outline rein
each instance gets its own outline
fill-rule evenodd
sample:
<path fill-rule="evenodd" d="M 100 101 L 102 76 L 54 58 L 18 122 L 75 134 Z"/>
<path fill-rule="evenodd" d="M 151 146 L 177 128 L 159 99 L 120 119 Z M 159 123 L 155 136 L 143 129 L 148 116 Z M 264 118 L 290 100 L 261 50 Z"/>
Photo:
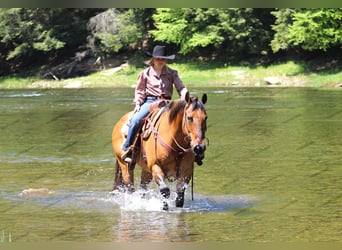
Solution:
<path fill-rule="evenodd" d="M 183 117 L 182 122 L 182 132 L 186 134 L 186 136 L 184 136 L 184 142 L 188 143 L 190 147 L 186 148 L 180 145 L 180 144 L 176 139 L 171 133 L 169 130 L 170 134 L 170 135 L 174 144 L 177 146 L 178 150 L 177 150 L 166 142 L 165 141 L 159 134 L 159 129 L 160 123 L 157 128 L 156 126 L 152 126 L 152 131 L 154 138 L 155 142 L 154 145 L 155 157 L 159 165 L 161 166 L 161 164 L 157 157 L 157 140 L 161 146 L 165 148 L 168 152 L 173 154 L 175 156 L 176 164 L 176 177 L 175 179 L 171 179 L 167 177 L 169 181 L 173 181 L 179 177 L 180 165 L 181 162 L 184 158 L 184 154 L 188 152 L 193 152 L 192 148 L 191 147 L 191 143 L 190 130 L 188 126 L 186 112 L 186 107 L 184 107 Z M 194 181 L 194 166 L 192 166 L 191 187 L 191 199 L 194 200 L 193 189 Z M 209 145 L 209 140 L 205 136 L 205 140 L 206 138 Z"/>
<path fill-rule="evenodd" d="M 158 130 L 159 130 L 159 126 L 158 125 L 158 129 L 155 129 L 153 131 L 155 141 L 158 141 L 169 153 L 173 153 L 175 156 L 176 160 L 181 159 L 183 158 L 183 154 L 187 152 L 191 152 L 192 151 L 191 147 L 189 148 L 185 148 L 180 145 L 174 137 L 175 136 L 171 135 L 173 141 L 177 146 L 177 147 L 182 150 L 177 150 L 175 149 L 170 145 L 165 142 L 159 134 Z M 156 153 L 156 147 L 155 149 L 155 155 Z"/>
<path fill-rule="evenodd" d="M 174 136 L 170 133 L 172 140 L 180 150 L 177 150 L 167 143 L 165 141 L 159 134 L 159 125 L 157 129 L 153 128 L 153 133 L 155 141 L 155 155 L 157 160 L 157 147 L 156 149 L 157 143 L 156 144 L 157 140 L 168 152 L 173 154 L 175 156 L 176 162 L 176 178 L 178 178 L 179 174 L 180 163 L 181 161 L 184 157 L 184 153 L 191 152 L 192 152 L 191 145 L 189 148 L 185 148 L 181 146 Z M 188 135 L 183 139 L 189 138 L 189 130 L 186 126 L 188 133 Z M 185 111 L 184 113 L 183 122 L 185 118 Z"/>

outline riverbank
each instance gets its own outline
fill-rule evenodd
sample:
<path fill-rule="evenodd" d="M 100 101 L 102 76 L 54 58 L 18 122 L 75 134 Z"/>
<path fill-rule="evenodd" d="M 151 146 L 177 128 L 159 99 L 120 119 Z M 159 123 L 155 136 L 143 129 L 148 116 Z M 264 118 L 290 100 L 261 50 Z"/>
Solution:
<path fill-rule="evenodd" d="M 267 86 L 296 87 L 308 87 L 327 88 L 342 87 L 342 73 L 340 64 L 337 60 L 331 59 L 331 60 L 308 62 L 289 60 L 288 61 L 265 66 L 247 62 L 242 62 L 237 65 L 227 65 L 227 64 L 199 62 L 193 63 L 170 63 L 169 66 L 177 70 L 181 78 L 187 86 L 210 87 L 216 86 L 239 87 L 263 87 Z M 133 63 L 125 63 L 116 67 L 107 67 L 95 73 L 84 76 L 66 79 L 42 79 L 39 74 L 27 76 L 14 76 L 0 77 L 0 88 L 4 89 L 13 88 L 101 88 L 124 87 L 134 87 L 138 74 L 145 66 L 142 64 L 138 66 Z"/>

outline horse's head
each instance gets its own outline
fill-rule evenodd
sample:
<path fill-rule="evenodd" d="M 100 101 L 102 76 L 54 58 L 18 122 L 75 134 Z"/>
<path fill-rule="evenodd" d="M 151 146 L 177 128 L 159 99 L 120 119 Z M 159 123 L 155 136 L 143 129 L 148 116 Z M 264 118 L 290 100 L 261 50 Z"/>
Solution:
<path fill-rule="evenodd" d="M 183 126 L 184 133 L 187 134 L 192 149 L 195 155 L 195 159 L 198 165 L 202 165 L 202 161 L 204 158 L 204 153 L 206 149 L 205 140 L 205 134 L 207 126 L 206 125 L 207 116 L 206 111 L 204 105 L 207 100 L 207 95 L 203 94 L 201 101 L 197 97 L 193 97 L 187 94 L 185 98 L 186 102 L 187 102 L 184 113 Z"/>

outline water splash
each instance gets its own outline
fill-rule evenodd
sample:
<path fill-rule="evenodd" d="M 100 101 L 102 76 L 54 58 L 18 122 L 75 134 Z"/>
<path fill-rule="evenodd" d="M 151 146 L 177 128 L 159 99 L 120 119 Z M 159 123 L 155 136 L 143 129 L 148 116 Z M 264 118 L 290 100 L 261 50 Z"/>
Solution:
<path fill-rule="evenodd" d="M 253 201 L 255 201 L 256 197 L 245 195 L 211 195 L 195 194 L 195 199 L 193 202 L 187 194 L 185 198 L 185 203 L 183 208 L 176 208 L 175 203 L 176 193 L 172 191 L 170 197 L 167 201 L 169 205 L 169 213 L 182 213 L 205 212 L 223 212 L 253 206 Z M 131 194 L 118 191 L 111 192 L 109 196 L 105 197 L 99 197 L 98 201 L 104 203 L 111 204 L 113 208 L 123 211 L 145 211 L 154 212 L 163 211 L 163 199 L 158 190 L 152 190 L 144 191 L 139 190 L 136 192 Z"/>
<path fill-rule="evenodd" d="M 27 196 L 26 191 L 31 189 L 25 189 L 24 191 L 14 194 L 2 192 L 0 197 L 17 202 L 45 207 L 52 207 L 66 209 L 78 209 L 93 210 L 97 212 L 109 213 L 115 211 L 138 212 L 163 212 L 163 199 L 158 190 L 153 189 L 146 191 L 139 190 L 133 193 L 128 193 L 117 191 L 110 192 L 96 191 L 61 191 L 44 189 L 40 188 L 33 196 L 31 192 Z M 167 201 L 169 205 L 169 213 L 223 212 L 226 212 L 253 206 L 253 203 L 257 198 L 246 195 L 211 195 L 195 194 L 195 200 L 193 201 L 186 194 L 184 208 L 179 208 L 175 207 L 175 203 L 176 193 L 172 191 L 170 197 Z M 49 190 L 42 193 L 41 190 Z"/>
<path fill-rule="evenodd" d="M 128 211 L 162 211 L 162 199 L 160 195 L 153 190 L 147 191 L 139 191 L 129 194 L 130 193 L 125 193 L 118 191 L 111 192 L 112 197 L 108 197 L 102 200 L 105 202 L 113 203 L 112 204 L 121 210 Z"/>

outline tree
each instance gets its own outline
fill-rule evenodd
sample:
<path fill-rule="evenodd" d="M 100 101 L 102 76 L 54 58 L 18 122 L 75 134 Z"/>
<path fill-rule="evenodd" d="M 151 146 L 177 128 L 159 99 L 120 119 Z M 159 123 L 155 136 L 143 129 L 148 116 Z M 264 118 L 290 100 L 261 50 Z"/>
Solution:
<path fill-rule="evenodd" d="M 302 12 L 294 13 L 293 18 L 293 24 L 289 28 L 290 38 L 290 42 L 296 45 L 300 45 L 304 49 L 309 51 L 318 49 L 326 51 L 329 47 L 340 46 L 341 48 L 342 42 L 342 9 L 316 9 L 312 10 L 306 10 Z"/>
<path fill-rule="evenodd" d="M 337 9 L 281 9 L 272 13 L 276 18 L 275 25 L 271 26 L 275 32 L 275 36 L 271 42 L 272 50 L 276 52 L 282 49 L 289 49 L 298 46 L 305 50 L 311 51 L 314 50 L 321 50 L 326 51 L 327 49 L 337 47 L 341 48 L 342 42 L 342 9 L 335 8 Z"/>
<path fill-rule="evenodd" d="M 88 23 L 88 27 L 92 35 L 88 39 L 88 44 L 92 49 L 94 51 L 101 51 L 102 53 L 109 54 L 115 53 L 124 48 L 128 48 L 132 44 L 137 44 L 141 45 L 142 38 L 146 32 L 143 28 L 144 24 L 143 20 L 144 16 L 144 11 L 141 9 L 109 9 L 91 18 Z"/>
<path fill-rule="evenodd" d="M 38 65 L 60 57 L 65 52 L 71 55 L 82 46 L 86 44 L 86 39 L 88 32 L 86 24 L 91 16 L 98 12 L 98 9 L 61 9 L 57 8 L 51 9 L 38 8 L 34 9 L 20 8 L 14 8 L 10 9 L 0 9 L 0 73 L 11 71 L 16 71 L 27 65 Z"/>
<path fill-rule="evenodd" d="M 51 13 L 45 9 L 29 9 L 15 8 L 13 9 L 0 9 L 0 42 L 8 49 L 7 60 L 22 56 L 30 56 L 33 50 L 47 51 L 61 49 L 66 43 L 56 38 L 52 29 L 47 29 L 44 23 L 48 21 Z"/>
<path fill-rule="evenodd" d="M 285 9 L 280 9 L 276 11 L 271 12 L 275 17 L 276 18 L 275 23 L 271 26 L 272 28 L 275 32 L 274 36 L 270 43 L 272 50 L 275 52 L 286 49 L 289 47 L 289 40 L 290 36 L 288 28 L 292 23 L 292 16 L 295 11 L 296 10 L 292 9 L 287 8 Z"/>
<path fill-rule="evenodd" d="M 150 31 L 155 40 L 162 41 L 170 43 L 174 43 L 180 46 L 180 53 L 186 54 L 200 47 L 204 47 L 213 46 L 218 49 L 223 47 L 229 52 L 234 54 L 243 52 L 254 54 L 264 53 L 268 48 L 268 42 L 271 36 L 270 22 L 270 13 L 269 9 L 253 9 L 249 8 L 241 9 L 221 9 L 213 8 L 205 9 L 195 8 L 171 9 L 159 8 L 153 16 L 155 22 L 156 29 Z"/>

